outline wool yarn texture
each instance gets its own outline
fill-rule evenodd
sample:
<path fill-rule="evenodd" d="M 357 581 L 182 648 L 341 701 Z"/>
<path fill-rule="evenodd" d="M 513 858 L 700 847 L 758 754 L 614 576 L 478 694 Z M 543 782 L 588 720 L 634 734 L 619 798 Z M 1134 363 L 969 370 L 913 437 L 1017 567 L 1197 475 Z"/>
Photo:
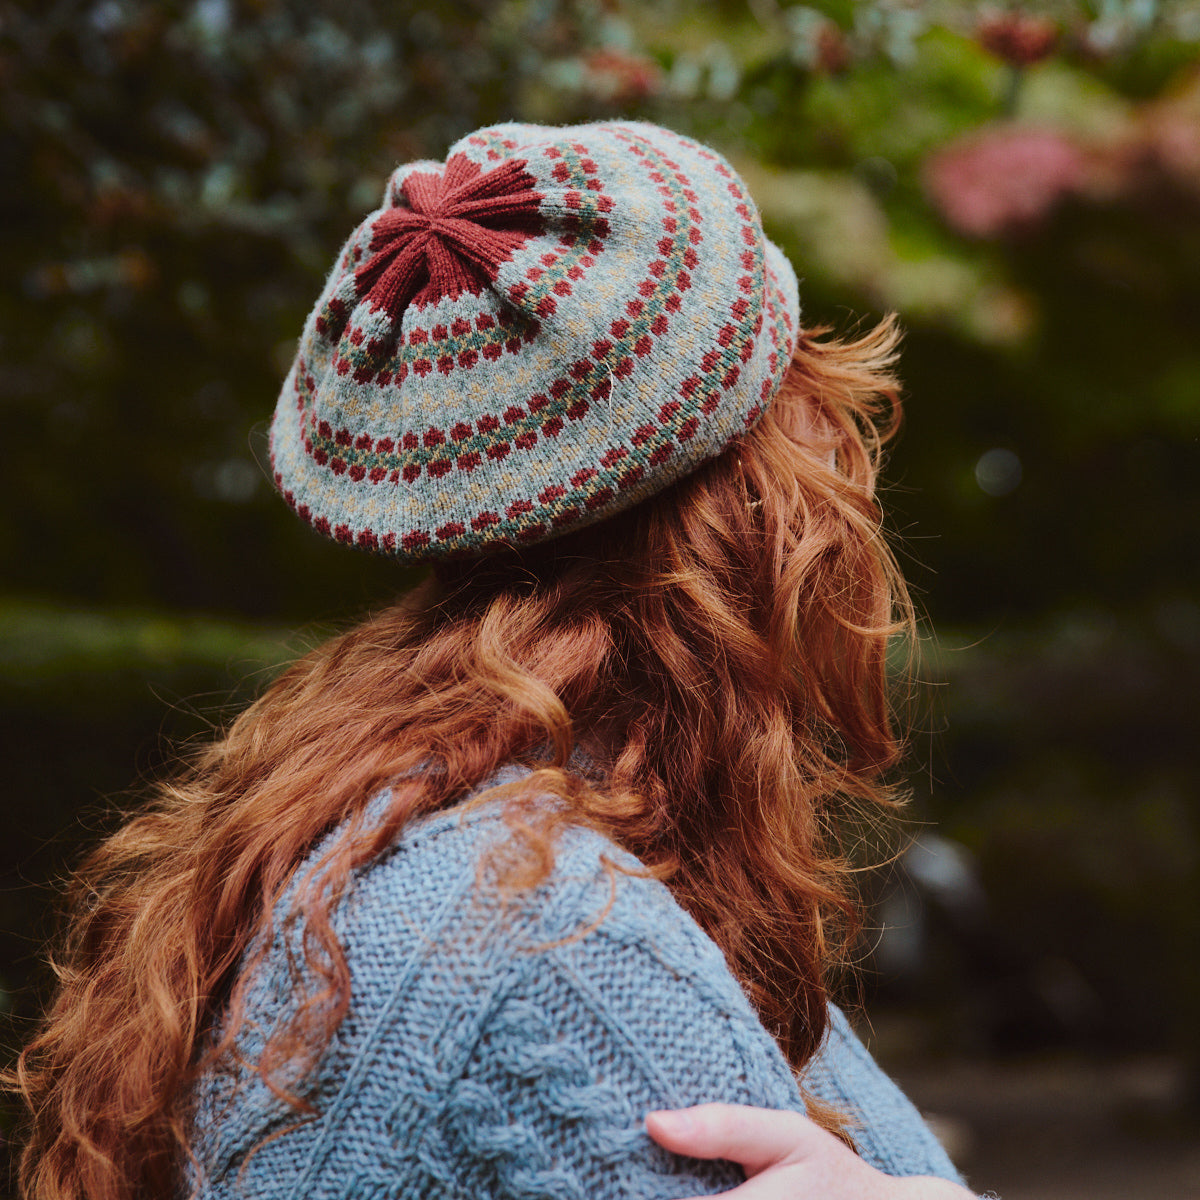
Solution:
<path fill-rule="evenodd" d="M 299 516 L 327 537 L 409 561 L 423 561 L 539 542 L 630 508 L 713 457 L 754 424 L 779 387 L 797 339 L 799 304 L 795 271 L 767 237 L 745 185 L 722 156 L 692 140 L 644 122 L 606 122 L 570 127 L 504 124 L 474 132 L 452 146 L 445 161 L 402 165 L 390 176 L 380 208 L 368 215 L 346 243 L 308 320 L 272 419 L 271 454 L 275 485 Z"/>
<path fill-rule="evenodd" d="M 637 861 L 596 831 L 575 827 L 562 831 L 551 876 L 528 893 L 504 894 L 487 864 L 512 835 L 499 800 L 480 801 L 409 823 L 391 848 L 355 874 L 332 919 L 353 974 L 349 1007 L 332 1042 L 303 1079 L 285 1071 L 267 1081 L 258 1070 L 268 1035 L 295 1013 L 297 982 L 310 996 L 324 985 L 305 965 L 303 922 L 288 922 L 290 897 L 279 902 L 273 940 L 256 962 L 234 1055 L 200 1074 L 193 1091 L 193 1153 L 185 1183 L 196 1200 L 651 1200 L 725 1192 L 742 1181 L 741 1171 L 729 1162 L 682 1159 L 651 1143 L 642 1126 L 646 1111 L 712 1101 L 805 1110 L 793 1073 L 731 974 L 719 949 Z M 870 1057 L 835 1009 L 828 1038 L 805 1071 L 805 1086 L 850 1115 L 863 1159 L 891 1175 L 958 1175 L 919 1115 Z M 482 786 L 516 782 L 529 772 L 513 765 Z M 319 864 L 337 832 L 301 866 L 297 879 Z M 306 1115 L 286 1101 L 281 1086 L 312 1107 Z"/>

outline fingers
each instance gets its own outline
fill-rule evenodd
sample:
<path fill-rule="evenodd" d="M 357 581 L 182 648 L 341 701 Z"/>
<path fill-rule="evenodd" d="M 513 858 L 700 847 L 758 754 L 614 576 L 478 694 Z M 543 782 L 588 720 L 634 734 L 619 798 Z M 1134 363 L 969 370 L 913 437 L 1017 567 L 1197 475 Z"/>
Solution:
<path fill-rule="evenodd" d="M 972 1193 L 948 1180 L 925 1177 L 892 1178 L 866 1163 L 841 1142 L 799 1113 L 710 1103 L 687 1109 L 649 1113 L 645 1122 L 649 1136 L 666 1149 L 683 1156 L 706 1159 L 722 1158 L 742 1165 L 748 1178 L 745 1183 L 723 1195 L 729 1200 L 794 1200 L 805 1195 L 830 1200 L 972 1200 Z"/>
<path fill-rule="evenodd" d="M 802 1160 L 827 1135 L 800 1113 L 718 1104 L 708 1104 L 682 1110 L 652 1112 L 646 1116 L 646 1129 L 651 1138 L 674 1153 L 701 1159 L 722 1158 L 741 1164 L 749 1177 L 773 1166 Z"/>

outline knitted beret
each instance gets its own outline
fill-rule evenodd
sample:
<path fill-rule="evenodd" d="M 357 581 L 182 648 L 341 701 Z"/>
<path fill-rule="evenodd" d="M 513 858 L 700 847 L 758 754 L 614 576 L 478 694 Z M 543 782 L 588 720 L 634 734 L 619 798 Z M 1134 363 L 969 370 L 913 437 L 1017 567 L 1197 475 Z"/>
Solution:
<path fill-rule="evenodd" d="M 541 541 L 629 508 L 716 455 L 755 422 L 778 388 L 796 342 L 799 309 L 795 272 L 764 234 L 757 211 L 738 175 L 718 154 L 694 141 L 649 124 L 616 122 L 562 128 L 507 124 L 475 132 L 452 146 L 445 163 L 411 162 L 392 173 L 380 208 L 366 218 L 346 243 L 306 324 L 271 425 L 274 483 L 301 517 L 326 536 L 413 562 Z"/>

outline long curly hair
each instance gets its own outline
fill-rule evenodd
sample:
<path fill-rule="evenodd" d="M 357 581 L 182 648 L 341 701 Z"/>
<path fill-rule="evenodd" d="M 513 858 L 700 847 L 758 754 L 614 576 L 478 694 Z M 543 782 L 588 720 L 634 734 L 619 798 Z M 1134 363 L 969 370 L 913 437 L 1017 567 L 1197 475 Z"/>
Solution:
<path fill-rule="evenodd" d="M 713 938 L 796 1069 L 815 1053 L 826 1028 L 827 978 L 856 922 L 845 835 L 863 815 L 885 815 L 897 802 L 887 780 L 898 753 L 887 674 L 888 643 L 912 622 L 905 586 L 883 538 L 875 488 L 881 448 L 898 424 L 894 324 L 889 320 L 853 341 L 803 336 L 780 392 L 758 424 L 720 456 L 633 511 L 530 552 L 504 554 L 442 569 L 400 603 L 324 644 L 286 670 L 216 741 L 192 752 L 176 777 L 157 785 L 152 801 L 86 859 L 74 882 L 52 1007 L 16 1070 L 31 1115 L 20 1180 L 30 1200 L 143 1200 L 175 1193 L 188 1149 L 188 1094 L 195 1075 L 232 1051 L 244 995 L 281 894 L 323 835 L 344 828 L 318 869 L 299 879 L 292 915 L 303 922 L 317 984 L 256 1066 L 268 1080 L 300 1077 L 332 1036 L 349 1006 L 350 972 L 330 917 L 354 870 L 380 854 L 409 819 L 448 806 L 514 760 L 535 767 L 523 794 L 508 799 L 524 849 L 515 884 L 529 887 L 553 868 L 554 820 L 587 822 L 639 857 Z M 390 787 L 391 803 L 382 821 L 365 821 L 366 802 Z M 566 804 L 530 805 L 531 792 L 559 794 Z M 571 768 L 576 749 L 587 751 L 588 773 Z"/>

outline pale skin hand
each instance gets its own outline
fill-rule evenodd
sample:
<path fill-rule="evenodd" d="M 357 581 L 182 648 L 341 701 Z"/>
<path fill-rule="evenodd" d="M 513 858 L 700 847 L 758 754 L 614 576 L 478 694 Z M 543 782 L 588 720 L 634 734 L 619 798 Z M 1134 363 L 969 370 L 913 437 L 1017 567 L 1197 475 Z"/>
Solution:
<path fill-rule="evenodd" d="M 971 1192 L 947 1180 L 930 1177 L 888 1177 L 862 1160 L 839 1140 L 799 1113 L 710 1103 L 684 1110 L 652 1112 L 646 1116 L 646 1129 L 651 1138 L 670 1151 L 693 1158 L 730 1160 L 742 1166 L 748 1181 L 723 1195 L 736 1200 L 976 1200 Z"/>

